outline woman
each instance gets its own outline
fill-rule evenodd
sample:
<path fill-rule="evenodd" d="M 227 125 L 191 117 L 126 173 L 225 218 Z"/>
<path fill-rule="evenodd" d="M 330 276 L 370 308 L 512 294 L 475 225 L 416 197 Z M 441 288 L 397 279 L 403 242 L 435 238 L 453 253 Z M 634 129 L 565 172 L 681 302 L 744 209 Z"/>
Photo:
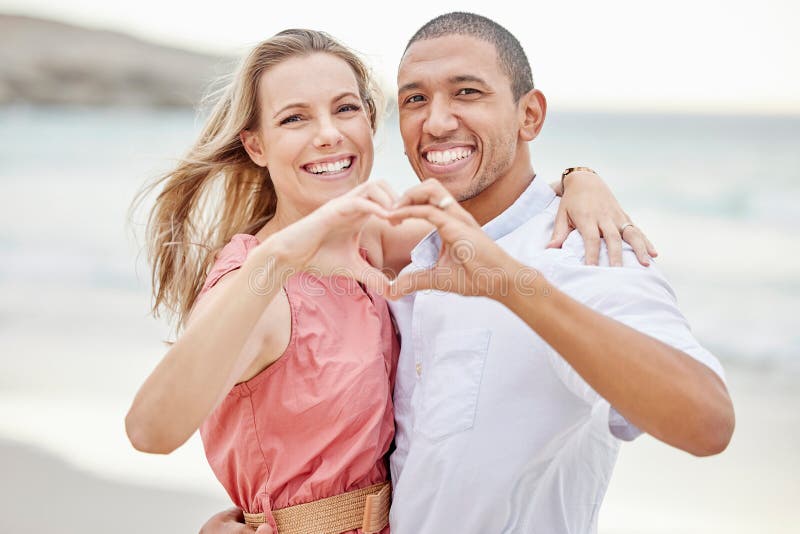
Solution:
<path fill-rule="evenodd" d="M 258 45 L 246 58 L 211 115 L 199 139 L 182 163 L 159 182 L 164 185 L 151 214 L 148 231 L 153 270 L 156 311 L 162 304 L 176 311 L 183 332 L 139 391 L 126 419 L 127 433 L 137 450 L 166 453 L 176 449 L 199 427 L 211 466 L 250 525 L 266 524 L 276 532 L 353 531 L 386 531 L 389 500 L 386 459 L 393 435 L 391 395 L 398 345 L 382 291 L 388 290 L 391 276 L 407 263 L 411 247 L 429 230 L 423 222 L 407 221 L 397 227 L 387 223 L 395 198 L 385 183 L 367 182 L 373 159 L 372 137 L 377 118 L 376 94 L 367 70 L 357 56 L 321 32 L 289 29 Z M 227 243 L 216 255 L 193 244 L 197 243 Z M 617 208 L 610 194 L 601 204 Z"/>

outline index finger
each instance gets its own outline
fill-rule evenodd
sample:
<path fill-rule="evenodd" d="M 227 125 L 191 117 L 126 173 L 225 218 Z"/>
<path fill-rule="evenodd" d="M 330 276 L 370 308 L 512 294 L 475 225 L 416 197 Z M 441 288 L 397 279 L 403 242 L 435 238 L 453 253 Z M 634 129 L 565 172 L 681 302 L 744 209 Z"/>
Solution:
<path fill-rule="evenodd" d="M 419 184 L 410 188 L 402 194 L 395 204 L 396 209 L 397 208 L 409 205 L 428 204 L 437 204 L 443 199 L 452 195 L 439 181 L 433 178 L 428 178 Z"/>

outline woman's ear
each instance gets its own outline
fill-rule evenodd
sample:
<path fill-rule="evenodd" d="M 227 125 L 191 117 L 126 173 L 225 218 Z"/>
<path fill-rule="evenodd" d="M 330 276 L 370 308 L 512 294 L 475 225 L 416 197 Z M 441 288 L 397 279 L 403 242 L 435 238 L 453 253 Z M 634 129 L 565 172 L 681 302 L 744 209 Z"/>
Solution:
<path fill-rule="evenodd" d="M 248 130 L 242 130 L 239 135 L 243 146 L 253 162 L 260 167 L 266 167 L 267 163 L 263 144 L 258 133 Z"/>
<path fill-rule="evenodd" d="M 538 135 L 543 125 L 546 113 L 546 109 L 547 105 L 546 100 L 542 92 L 536 89 L 533 89 L 520 97 L 519 108 L 521 116 L 521 120 L 519 132 L 521 138 L 526 142 L 534 140 Z"/>

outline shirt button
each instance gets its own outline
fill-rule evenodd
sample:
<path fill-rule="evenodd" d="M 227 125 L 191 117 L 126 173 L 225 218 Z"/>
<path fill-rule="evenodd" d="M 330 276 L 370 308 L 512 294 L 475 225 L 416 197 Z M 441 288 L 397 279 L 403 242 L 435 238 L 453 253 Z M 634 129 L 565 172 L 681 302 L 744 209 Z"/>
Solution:
<path fill-rule="evenodd" d="M 422 365 L 421 363 L 417 363 L 416 366 L 416 372 L 417 376 L 421 376 L 422 372 Z"/>

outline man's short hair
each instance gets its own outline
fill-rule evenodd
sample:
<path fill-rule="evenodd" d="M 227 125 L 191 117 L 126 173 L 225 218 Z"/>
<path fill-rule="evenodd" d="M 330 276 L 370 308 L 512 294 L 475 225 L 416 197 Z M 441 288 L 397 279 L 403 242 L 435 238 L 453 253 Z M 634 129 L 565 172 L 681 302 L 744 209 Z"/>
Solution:
<path fill-rule="evenodd" d="M 494 46 L 498 56 L 501 69 L 510 79 L 512 92 L 515 101 L 534 88 L 531 68 L 527 57 L 520 43 L 509 31 L 499 24 L 483 16 L 472 13 L 462 12 L 451 12 L 434 18 L 421 27 L 412 37 L 406 47 L 406 51 L 416 41 L 433 39 L 453 34 L 470 36 L 488 42 Z"/>

